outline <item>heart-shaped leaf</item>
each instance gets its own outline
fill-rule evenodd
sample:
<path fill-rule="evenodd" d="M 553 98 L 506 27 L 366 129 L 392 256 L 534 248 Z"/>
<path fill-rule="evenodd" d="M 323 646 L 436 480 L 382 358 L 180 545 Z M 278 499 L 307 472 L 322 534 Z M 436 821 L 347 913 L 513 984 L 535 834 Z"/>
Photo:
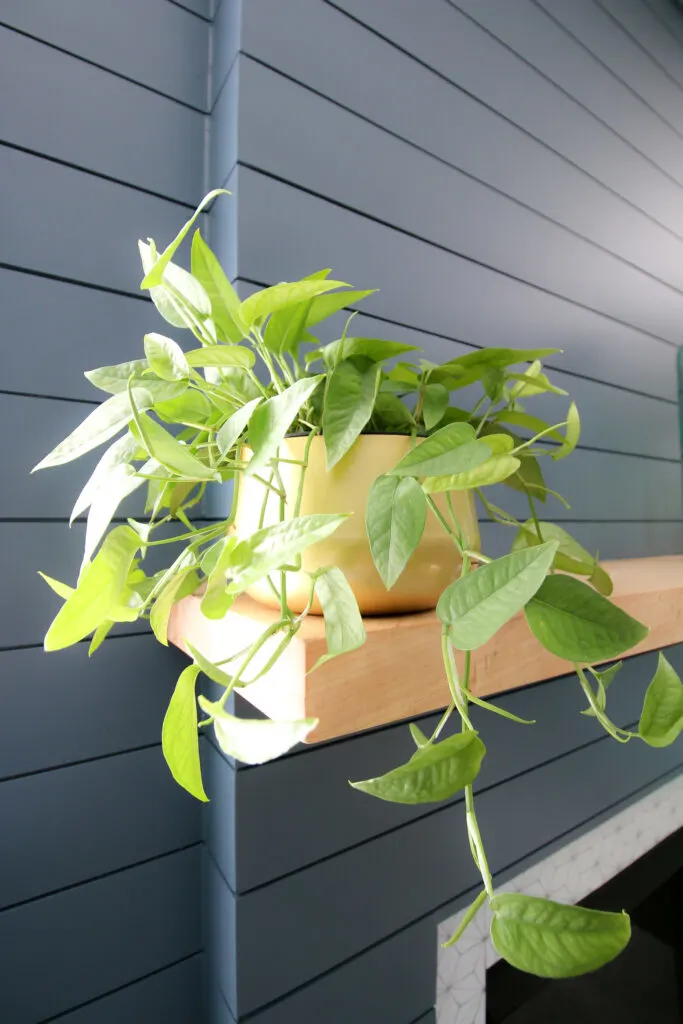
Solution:
<path fill-rule="evenodd" d="M 279 446 L 302 406 L 317 388 L 323 377 L 318 375 L 313 377 L 301 379 L 278 395 L 265 401 L 254 413 L 251 418 L 249 432 L 249 442 L 254 453 L 244 473 L 252 474 L 261 470 L 277 452 Z"/>
<path fill-rule="evenodd" d="M 638 729 L 640 737 L 649 745 L 655 747 L 663 747 L 668 746 L 675 741 L 683 729 L 683 682 L 664 655 L 660 651 L 657 670 L 647 690 Z"/>
<path fill-rule="evenodd" d="M 510 455 L 502 454 L 493 456 L 482 464 L 469 471 L 447 476 L 431 476 L 426 478 L 422 485 L 426 493 L 466 490 L 492 485 L 504 481 L 518 470 L 521 464 L 519 459 Z M 487 446 L 491 439 L 486 437 Z"/>
<path fill-rule="evenodd" d="M 418 482 L 412 477 L 403 478 L 383 475 L 375 480 L 370 490 L 366 511 L 366 529 L 373 561 L 387 589 L 391 588 L 399 577 L 422 537 L 426 520 L 426 502 L 424 493 Z"/>
<path fill-rule="evenodd" d="M 333 371 L 328 380 L 322 419 L 328 470 L 338 463 L 349 450 L 371 417 L 379 386 L 381 370 L 378 364 L 372 364 L 363 371 L 350 361 L 343 361 Z"/>
<path fill-rule="evenodd" d="M 474 428 L 470 424 L 457 422 L 443 427 L 417 445 L 390 471 L 390 475 L 420 477 L 438 476 L 469 471 L 489 459 L 492 453 L 490 448 L 482 441 L 476 440 Z"/>
<path fill-rule="evenodd" d="M 162 729 L 162 748 L 166 761 L 175 780 L 192 795 L 204 802 L 208 801 L 202 782 L 198 740 L 197 706 L 195 696 L 195 687 L 199 669 L 198 665 L 188 665 L 179 677 L 164 719 Z"/>
<path fill-rule="evenodd" d="M 324 618 L 327 653 L 319 658 L 314 668 L 318 667 L 332 658 L 359 648 L 365 643 L 366 633 L 355 595 L 342 571 L 335 567 L 329 567 L 322 571 L 315 579 L 315 592 L 322 608 Z"/>

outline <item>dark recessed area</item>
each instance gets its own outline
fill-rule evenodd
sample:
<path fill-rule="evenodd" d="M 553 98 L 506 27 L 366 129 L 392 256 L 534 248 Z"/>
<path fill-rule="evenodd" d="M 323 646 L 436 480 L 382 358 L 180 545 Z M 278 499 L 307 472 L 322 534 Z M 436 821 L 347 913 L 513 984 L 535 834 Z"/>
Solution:
<path fill-rule="evenodd" d="M 579 978 L 560 981 L 547 981 L 523 974 L 501 961 L 487 971 L 487 1024 L 577 1024 L 603 1024 L 616 1019 L 621 1024 L 683 1024 L 683 830 L 679 830 L 583 901 L 582 906 L 603 910 L 626 909 L 631 915 L 633 930 L 630 946 L 616 961 L 596 973 Z"/>

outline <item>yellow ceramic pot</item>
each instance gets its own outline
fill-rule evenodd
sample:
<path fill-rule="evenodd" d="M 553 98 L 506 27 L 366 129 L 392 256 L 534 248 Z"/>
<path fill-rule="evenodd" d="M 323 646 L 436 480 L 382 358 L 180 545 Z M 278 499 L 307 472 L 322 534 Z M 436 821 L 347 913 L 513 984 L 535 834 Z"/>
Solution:
<path fill-rule="evenodd" d="M 327 513 L 353 513 L 329 538 L 310 547 L 302 555 L 302 573 L 287 573 L 287 598 L 289 607 L 298 614 L 306 605 L 310 591 L 310 579 L 304 574 L 332 564 L 340 568 L 348 579 L 363 614 L 374 615 L 416 612 L 434 608 L 441 593 L 457 576 L 461 564 L 457 550 L 433 515 L 429 511 L 422 540 L 392 590 L 386 589 L 374 565 L 365 529 L 365 511 L 370 489 L 375 479 L 392 468 L 411 448 L 410 438 L 403 435 L 361 435 L 344 458 L 328 472 L 323 437 L 314 437 L 310 448 L 300 514 Z M 257 530 L 266 490 L 263 484 L 247 475 L 241 479 L 235 527 L 239 536 Z M 451 493 L 454 509 L 470 547 L 479 550 L 479 533 L 472 492 Z M 301 466 L 279 463 L 287 499 L 286 519 L 291 517 L 300 479 Z M 303 460 L 306 437 L 291 437 L 281 443 L 280 459 Z M 267 606 L 278 607 L 277 601 L 264 579 L 247 590 L 250 596 Z M 269 489 L 263 526 L 272 525 L 280 520 L 279 498 Z M 437 506 L 447 514 L 446 496 L 434 495 Z"/>

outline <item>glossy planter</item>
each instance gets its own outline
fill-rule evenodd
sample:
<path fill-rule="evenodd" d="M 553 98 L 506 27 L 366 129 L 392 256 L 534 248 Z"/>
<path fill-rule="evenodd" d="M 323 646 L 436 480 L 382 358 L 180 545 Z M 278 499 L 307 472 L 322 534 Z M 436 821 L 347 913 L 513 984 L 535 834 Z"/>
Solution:
<path fill-rule="evenodd" d="M 442 591 L 459 573 L 460 561 L 457 551 L 433 515 L 429 511 L 422 540 L 393 589 L 387 591 L 373 563 L 365 529 L 365 511 L 370 489 L 376 477 L 392 468 L 410 449 L 411 439 L 403 435 L 361 435 L 343 460 L 327 471 L 323 438 L 317 436 L 311 444 L 300 513 L 353 513 L 331 537 L 310 547 L 302 556 L 302 572 L 287 574 L 287 598 L 289 607 L 296 613 L 304 609 L 310 592 L 310 581 L 305 574 L 331 564 L 345 572 L 364 615 L 380 615 L 422 611 L 434 608 Z M 257 528 L 265 498 L 265 527 L 279 521 L 279 498 L 258 481 L 246 475 L 241 481 L 236 520 L 237 534 L 253 532 Z M 472 492 L 451 492 L 454 510 L 470 547 L 479 550 L 479 534 Z M 280 470 L 287 499 L 286 517 L 291 516 L 301 475 L 301 466 L 281 462 Z M 284 440 L 279 458 L 302 461 L 306 440 L 303 436 Z M 265 579 L 248 590 L 249 596 L 270 607 L 278 607 L 274 596 Z M 436 504 L 447 515 L 446 495 L 435 495 Z"/>

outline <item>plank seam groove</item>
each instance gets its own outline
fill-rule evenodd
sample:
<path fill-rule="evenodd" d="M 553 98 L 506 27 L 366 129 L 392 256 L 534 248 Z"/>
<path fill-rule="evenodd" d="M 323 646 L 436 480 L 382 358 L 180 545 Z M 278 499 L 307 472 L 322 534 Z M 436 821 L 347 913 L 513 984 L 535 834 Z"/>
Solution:
<path fill-rule="evenodd" d="M 161 749 L 160 741 L 132 747 L 65 762 L 61 762 L 45 767 L 8 775 L 0 776 L 0 786 L 20 780 L 37 776 L 44 775 L 94 762 L 104 761 L 157 748 Z"/>
<path fill-rule="evenodd" d="M 361 113 L 287 73 L 245 51 L 241 51 L 242 55 L 248 59 L 337 107 L 444 166 L 489 190 L 546 222 L 552 224 L 595 249 L 615 259 L 619 262 L 641 273 L 679 295 L 683 294 L 682 290 L 628 259 L 523 201 L 469 172 L 463 168 Z"/>
<path fill-rule="evenodd" d="M 394 224 L 368 212 L 363 211 L 343 201 L 331 197 L 246 161 L 238 158 L 237 165 L 253 173 L 272 180 L 355 215 L 424 244 L 436 250 L 441 251 L 505 278 L 557 299 L 577 308 L 584 309 L 604 319 L 628 328 L 676 350 L 680 347 L 674 342 L 613 315 L 554 291 L 551 289 L 491 265 L 481 260 L 449 247 L 444 244 L 428 239 L 414 231 Z"/>
<path fill-rule="evenodd" d="M 0 145 L 4 148 L 23 153 L 77 172 L 82 173 L 133 191 L 194 211 L 195 203 L 176 198 L 91 169 L 82 165 L 76 164 L 46 153 L 2 139 Z"/>
<path fill-rule="evenodd" d="M 615 80 L 626 89 L 653 114 L 664 124 L 680 138 L 683 139 L 683 133 L 657 110 L 626 81 L 622 78 L 607 64 L 599 57 L 577 36 L 551 13 L 544 8 L 538 0 L 530 0 L 534 5 L 544 16 L 550 20 L 573 42 L 584 51 Z M 635 41 L 628 31 L 598 1 L 594 0 L 597 4 L 613 22 L 621 32 Z M 659 66 L 650 53 L 638 44 L 643 53 L 658 66 Z M 679 90 L 683 93 L 683 88 L 679 83 L 672 79 Z"/>
<path fill-rule="evenodd" d="M 148 979 L 182 964 L 202 954 L 203 950 L 198 950 L 155 970 L 134 979 L 91 999 L 73 1006 L 68 1009 L 48 1018 L 42 1018 L 38 1024 L 51 1024 L 81 1009 L 95 1004 L 117 993 L 125 990 Z M 155 1024 L 155 1022 L 149 1022 L 149 1024 Z"/>
<path fill-rule="evenodd" d="M 219 87 L 209 113 L 212 116 L 227 84 L 234 69 L 238 59 L 242 52 L 242 51 L 238 49 L 232 59 L 229 67 Z"/>
<path fill-rule="evenodd" d="M 151 298 L 144 294 L 136 292 L 132 292 L 113 287 L 77 279 L 37 269 L 0 261 L 0 270 L 7 270 L 58 282 L 90 289 L 96 291 L 128 298 L 147 303 L 152 303 Z"/>
<path fill-rule="evenodd" d="M 179 8 L 207 24 L 213 25 L 213 17 L 208 17 L 197 12 L 177 0 L 167 0 L 170 4 Z"/>
<path fill-rule="evenodd" d="M 542 71 L 531 62 L 503 40 L 477 21 L 473 17 L 463 10 L 452 0 L 444 0 L 448 5 L 459 13 L 479 29 L 519 59 L 522 63 L 530 68 L 546 82 L 576 105 L 634 152 L 638 154 L 677 187 L 683 190 L 683 182 L 675 178 L 633 143 L 624 137 L 607 122 Z"/>
<path fill-rule="evenodd" d="M 481 883 L 477 883 L 454 895 L 374 942 L 310 979 L 283 993 L 275 999 L 261 1005 L 240 1018 L 245 1022 L 296 993 L 303 990 L 397 936 L 409 928 L 432 917 L 444 908 L 451 906 L 455 902 L 481 890 Z M 680 765 L 643 786 L 636 789 L 577 823 L 570 828 L 495 871 L 493 875 L 494 879 L 514 869 L 516 865 L 527 861 L 562 839 L 583 828 L 592 821 L 601 818 L 607 813 L 630 801 L 640 793 L 658 786 L 668 778 L 677 775 L 681 769 Z"/>
<path fill-rule="evenodd" d="M 674 399 L 669 399 L 620 384 L 607 381 L 546 362 L 547 368 L 560 372 L 577 379 L 586 380 L 600 385 L 668 404 L 678 407 L 678 402 Z M 377 313 L 361 310 L 363 316 L 382 322 L 394 327 L 398 327 L 466 346 L 477 351 L 482 351 L 486 347 L 460 338 L 455 338 L 432 329 L 421 327 L 392 319 Z M 261 288 L 269 287 L 267 283 L 236 274 L 231 283 L 239 282 Z M 347 312 L 352 311 L 351 307 L 346 307 Z"/>
<path fill-rule="evenodd" d="M 0 395 L 4 395 L 12 397 L 23 397 L 33 399 L 41 399 L 53 401 L 61 401 L 92 406 L 97 406 L 99 403 L 95 400 L 48 394 L 41 394 L 0 388 Z"/>
<path fill-rule="evenodd" d="M 43 649 L 43 641 L 21 644 L 0 647 L 0 654 L 10 652 L 25 650 Z M 142 632 L 137 631 L 135 632 L 124 632 L 111 635 L 106 639 L 108 643 L 114 640 L 123 639 L 127 639 L 135 637 L 148 637 L 152 636 L 151 630 Z M 80 644 L 88 645 L 90 641 L 89 637 L 77 642 Z"/>
<path fill-rule="evenodd" d="M 536 142 L 606 190 L 616 196 L 679 240 L 682 238 L 667 225 L 642 209 L 601 180 L 538 137 L 464 87 L 405 48 L 336 4 L 331 0 L 321 0 L 321 1 L 421 66 L 518 130 Z"/>
<path fill-rule="evenodd" d="M 411 819 L 361 840 L 354 844 L 341 848 L 291 870 L 246 889 L 235 890 L 233 895 L 247 896 L 334 859 L 366 846 L 387 836 L 397 834 L 406 828 L 434 817 L 464 802 L 464 796 L 460 795 L 455 798 L 426 811 Z M 491 792 L 504 785 L 562 760 L 567 757 L 609 740 L 607 735 L 596 737 L 570 750 L 554 756 L 481 788 L 474 787 L 478 797 Z M 630 729 L 637 723 L 631 722 L 624 727 Z"/>
<path fill-rule="evenodd" d="M 24 37 L 46 47 L 112 76 L 129 83 L 185 108 L 205 116 L 209 112 L 151 86 L 141 82 L 130 76 L 101 64 L 27 31 L 16 27 L 0 20 L 0 28 Z"/>
<path fill-rule="evenodd" d="M 137 861 L 127 864 L 107 872 L 101 873 L 58 888 L 3 907 L 0 911 L 0 915 L 46 899 L 52 898 L 63 893 L 68 892 L 123 873 L 187 851 L 202 845 L 200 841 L 195 842 Z"/>
<path fill-rule="evenodd" d="M 624 25 L 598 0 L 593 0 L 596 4 L 621 32 L 629 38 L 668 80 L 681 92 L 683 92 L 683 86 L 675 77 L 671 75 L 667 68 L 659 62 L 655 56 L 646 48 L 638 38 L 632 34 L 628 28 Z M 649 10 L 648 5 L 644 4 L 645 8 Z"/>

